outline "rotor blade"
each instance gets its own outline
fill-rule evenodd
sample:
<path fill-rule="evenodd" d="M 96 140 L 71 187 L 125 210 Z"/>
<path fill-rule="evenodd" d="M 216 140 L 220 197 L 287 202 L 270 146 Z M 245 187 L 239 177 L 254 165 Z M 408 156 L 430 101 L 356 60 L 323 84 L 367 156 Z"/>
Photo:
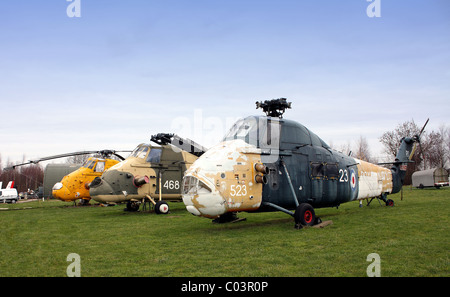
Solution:
<path fill-rule="evenodd" d="M 424 164 L 424 169 L 426 169 L 425 166 L 425 159 L 422 148 L 420 140 L 419 143 L 420 153 L 421 153 Z"/>
<path fill-rule="evenodd" d="M 125 158 L 118 154 L 114 152 L 113 154 L 119 158 L 119 159 L 123 161 L 124 159 L 125 161 Z"/>
<path fill-rule="evenodd" d="M 429 121 L 429 118 L 428 118 L 421 130 L 419 134 L 419 139 L 420 141 L 420 136 L 421 136 L 425 128 Z"/>
<path fill-rule="evenodd" d="M 417 146 L 417 142 L 414 142 L 414 145 L 409 157 L 409 160 L 413 160 L 412 159 L 415 153 Z M 418 141 L 419 143 L 420 146 L 420 141 Z"/>
<path fill-rule="evenodd" d="M 16 164 L 10 167 L 5 168 L 5 170 L 15 169 L 15 167 L 20 166 L 28 165 L 32 164 L 36 164 L 40 162 L 46 161 L 54 159 L 61 158 L 69 157 L 78 155 L 93 154 L 98 153 L 98 151 L 79 151 L 81 152 L 76 152 L 63 154 L 50 156 L 34 160 L 29 160 L 28 162 L 24 163 Z"/>

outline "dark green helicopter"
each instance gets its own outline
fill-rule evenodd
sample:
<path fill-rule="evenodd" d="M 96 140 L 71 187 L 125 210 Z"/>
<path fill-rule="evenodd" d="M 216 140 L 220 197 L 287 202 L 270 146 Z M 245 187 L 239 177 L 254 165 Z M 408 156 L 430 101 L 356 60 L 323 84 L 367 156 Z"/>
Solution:
<path fill-rule="evenodd" d="M 294 121 L 282 118 L 283 112 L 291 107 L 291 102 L 287 102 L 285 98 L 256 102 L 257 107 L 264 110 L 267 116 L 250 116 L 236 122 L 221 143 L 211 148 L 193 163 L 185 173 L 182 186 L 182 197 L 188 211 L 195 215 L 223 221 L 231 221 L 236 219 L 236 212 L 245 211 L 250 212 L 281 211 L 293 216 L 297 227 L 316 224 L 320 219 L 316 218 L 314 208 L 334 207 L 346 202 L 371 198 L 381 198 L 388 206 L 393 206 L 394 202 L 387 198 L 388 194 L 398 193 L 402 187 L 407 165 L 414 153 L 415 143 L 419 141 L 420 135 L 403 138 L 398 154 L 390 169 L 366 162 L 343 154 L 330 148 L 324 141 L 304 126 Z"/>

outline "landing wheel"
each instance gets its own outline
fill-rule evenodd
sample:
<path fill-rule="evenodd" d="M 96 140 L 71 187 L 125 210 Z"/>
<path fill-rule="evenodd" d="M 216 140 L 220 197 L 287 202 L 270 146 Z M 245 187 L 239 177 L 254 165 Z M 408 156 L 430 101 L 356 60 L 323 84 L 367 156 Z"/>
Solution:
<path fill-rule="evenodd" d="M 168 214 L 169 212 L 169 207 L 167 203 L 163 201 L 158 201 L 155 206 L 155 213 L 158 214 Z"/>
<path fill-rule="evenodd" d="M 394 206 L 394 201 L 392 199 L 388 199 L 386 202 L 386 206 Z"/>
<path fill-rule="evenodd" d="M 313 226 L 316 220 L 315 213 L 313 208 L 310 204 L 306 203 L 301 203 L 297 208 L 294 214 L 295 224 L 298 225 L 307 226 Z"/>
<path fill-rule="evenodd" d="M 238 217 L 236 212 L 228 212 L 224 214 L 223 214 L 211 222 L 220 224 L 227 223 L 233 223 L 237 222 L 244 221 L 247 219 L 245 218 L 240 218 Z"/>
<path fill-rule="evenodd" d="M 85 199 L 80 199 L 79 205 L 82 206 L 86 206 L 90 205 L 89 200 Z"/>
<path fill-rule="evenodd" d="M 135 201 L 128 201 L 127 203 L 127 207 L 124 209 L 127 211 L 138 211 L 139 209 L 139 203 Z"/>

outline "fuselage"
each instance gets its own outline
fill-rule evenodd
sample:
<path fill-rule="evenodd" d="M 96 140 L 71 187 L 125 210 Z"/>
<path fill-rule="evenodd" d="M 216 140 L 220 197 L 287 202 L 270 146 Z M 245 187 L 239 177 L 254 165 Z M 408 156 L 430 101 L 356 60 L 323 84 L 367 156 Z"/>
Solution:
<path fill-rule="evenodd" d="M 299 203 L 308 203 L 315 208 L 336 206 L 346 202 L 389 194 L 393 192 L 393 179 L 392 170 L 347 156 L 332 149 L 315 134 L 302 125 L 294 121 L 269 117 L 248 117 L 236 123 L 222 142 L 211 148 L 195 162 L 185 173 L 182 192 L 184 202 L 188 211 L 195 215 L 210 218 L 215 218 L 228 212 L 245 211 L 275 211 L 277 207 L 285 209 L 295 209 Z"/>
<path fill-rule="evenodd" d="M 100 177 L 105 170 L 120 162 L 113 159 L 101 159 L 93 157 L 90 157 L 79 169 L 63 177 L 61 181 L 55 184 L 52 189 L 52 196 L 63 201 L 72 201 L 80 199 L 90 200 L 89 185 L 96 177 Z"/>
<path fill-rule="evenodd" d="M 108 169 L 102 176 L 95 179 L 91 184 L 89 192 L 91 197 L 95 200 L 102 203 L 121 202 L 133 200 L 139 201 L 148 196 L 154 199 L 162 198 L 168 201 L 181 201 L 181 179 L 185 170 L 198 158 L 194 155 L 178 149 L 170 145 L 154 146 L 147 144 L 140 144 L 127 159 Z"/>

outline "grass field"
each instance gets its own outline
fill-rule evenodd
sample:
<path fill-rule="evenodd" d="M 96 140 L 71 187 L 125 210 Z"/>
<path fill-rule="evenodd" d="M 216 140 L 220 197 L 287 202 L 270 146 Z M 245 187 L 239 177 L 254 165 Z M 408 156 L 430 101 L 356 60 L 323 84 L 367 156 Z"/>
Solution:
<path fill-rule="evenodd" d="M 221 225 L 211 223 L 208 219 L 194 217 L 186 211 L 183 203 L 170 203 L 171 214 L 165 215 L 143 212 L 132 213 L 123 211 L 124 205 L 109 207 L 73 207 L 71 203 L 52 200 L 23 203 L 12 205 L 0 204 L 0 208 L 8 208 L 0 211 L 0 276 L 66 276 L 67 256 L 71 253 L 79 253 L 81 261 L 81 276 L 172 276 L 193 277 L 197 276 L 248 277 L 351 276 L 364 277 L 369 263 L 366 257 L 371 253 L 378 253 L 381 260 L 381 277 L 449 276 L 449 239 L 450 189 L 428 189 L 420 190 L 405 188 L 402 201 L 399 194 L 390 196 L 396 203 L 395 207 L 381 206 L 375 199 L 369 207 L 358 208 L 358 202 L 343 204 L 339 208 L 317 209 L 316 213 L 323 221 L 332 220 L 333 224 L 321 229 L 312 228 L 294 229 L 293 218 L 282 213 L 239 213 L 247 221 Z"/>

